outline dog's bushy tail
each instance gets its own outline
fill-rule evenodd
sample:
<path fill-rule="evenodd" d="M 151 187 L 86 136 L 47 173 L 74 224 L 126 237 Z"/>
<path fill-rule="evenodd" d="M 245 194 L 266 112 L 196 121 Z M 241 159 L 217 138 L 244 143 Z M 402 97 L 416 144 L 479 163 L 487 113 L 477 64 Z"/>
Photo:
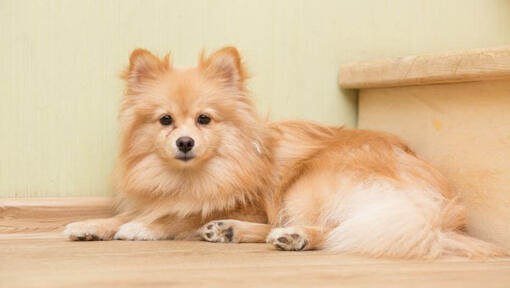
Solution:
<path fill-rule="evenodd" d="M 436 246 L 437 244 L 442 256 L 444 255 L 462 256 L 472 258 L 479 258 L 483 259 L 495 257 L 503 257 L 509 255 L 504 249 L 500 248 L 495 245 L 476 238 L 472 237 L 461 232 L 453 231 L 446 232 L 442 231 L 438 234 Z"/>
<path fill-rule="evenodd" d="M 508 256 L 508 253 L 503 249 L 495 245 L 470 236 L 464 233 L 465 228 L 467 211 L 465 206 L 459 203 L 459 199 L 455 198 L 450 201 L 442 211 L 440 227 L 440 231 L 438 231 L 437 240 L 436 244 L 442 255 L 448 255 L 461 256 L 473 258 L 483 258 Z"/>
<path fill-rule="evenodd" d="M 441 216 L 437 218 L 438 222 L 434 223 L 428 219 L 417 213 L 415 209 L 409 206 L 393 205 L 387 202 L 360 210 L 328 233 L 325 243 L 325 249 L 341 252 L 366 255 L 374 257 L 417 258 L 427 259 L 450 255 L 484 259 L 509 255 L 506 251 L 494 245 L 467 235 L 462 230 L 465 220 L 463 207 L 454 202 L 443 208 Z"/>

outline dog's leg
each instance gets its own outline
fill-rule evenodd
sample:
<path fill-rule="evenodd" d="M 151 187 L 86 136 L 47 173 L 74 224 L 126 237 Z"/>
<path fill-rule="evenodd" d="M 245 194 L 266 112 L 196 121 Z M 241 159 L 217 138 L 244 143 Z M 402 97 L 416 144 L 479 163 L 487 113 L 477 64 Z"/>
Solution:
<path fill-rule="evenodd" d="M 116 240 L 161 240 L 172 239 L 174 236 L 172 232 L 169 228 L 165 223 L 160 223 L 156 221 L 148 223 L 140 219 L 135 219 L 120 226 L 117 232 L 113 238 Z"/>
<path fill-rule="evenodd" d="M 125 223 L 128 219 L 119 215 L 114 217 L 101 219 L 95 219 L 71 223 L 66 225 L 66 227 L 64 231 L 64 235 L 69 239 L 75 241 L 87 241 L 108 240 L 112 240 L 114 235 L 118 230 L 121 225 Z"/>
<path fill-rule="evenodd" d="M 281 250 L 290 251 L 297 251 L 308 250 L 321 249 L 326 232 L 322 229 L 318 227 L 308 226 L 290 226 L 292 227 L 276 228 L 271 231 L 268 236 L 266 242 L 273 245 Z"/>
<path fill-rule="evenodd" d="M 271 225 L 258 223 L 235 220 L 228 219 L 230 220 L 218 220 L 210 222 L 201 227 L 198 231 L 202 238 L 203 239 L 210 242 L 222 242 L 227 243 L 231 242 L 236 243 L 260 243 L 265 242 L 265 240 L 272 227 Z"/>

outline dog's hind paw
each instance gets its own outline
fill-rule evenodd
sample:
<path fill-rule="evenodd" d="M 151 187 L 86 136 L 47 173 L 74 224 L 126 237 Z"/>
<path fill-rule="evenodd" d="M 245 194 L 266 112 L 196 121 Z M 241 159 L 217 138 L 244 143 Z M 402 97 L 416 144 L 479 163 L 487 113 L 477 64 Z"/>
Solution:
<path fill-rule="evenodd" d="M 304 235 L 295 231 L 291 228 L 276 228 L 271 231 L 266 240 L 267 243 L 271 244 L 277 248 L 281 250 L 288 251 L 299 251 L 304 250 L 307 246 L 309 242 Z"/>

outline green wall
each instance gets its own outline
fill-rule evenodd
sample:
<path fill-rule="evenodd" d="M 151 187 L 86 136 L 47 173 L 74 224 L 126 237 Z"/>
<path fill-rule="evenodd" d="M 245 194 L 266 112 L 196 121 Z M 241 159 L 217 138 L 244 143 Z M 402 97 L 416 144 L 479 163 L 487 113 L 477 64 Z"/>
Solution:
<path fill-rule="evenodd" d="M 208 51 L 227 45 L 236 45 L 244 55 L 253 76 L 249 83 L 261 113 L 269 113 L 273 119 L 301 118 L 336 124 L 356 125 L 356 101 L 354 93 L 338 90 L 337 73 L 341 63 L 373 58 L 491 46 L 508 43 L 510 39 L 510 1 L 474 0 L 316 1 L 272 1 L 266 0 L 226 1 L 131 1 L 127 0 L 105 1 L 0 1 L 0 197 L 70 196 L 79 195 L 107 195 L 112 192 L 108 185 L 116 148 L 116 111 L 123 83 L 115 77 L 126 64 L 130 51 L 137 47 L 144 47 L 161 54 L 171 51 L 177 65 L 194 65 L 200 50 L 205 47 Z"/>

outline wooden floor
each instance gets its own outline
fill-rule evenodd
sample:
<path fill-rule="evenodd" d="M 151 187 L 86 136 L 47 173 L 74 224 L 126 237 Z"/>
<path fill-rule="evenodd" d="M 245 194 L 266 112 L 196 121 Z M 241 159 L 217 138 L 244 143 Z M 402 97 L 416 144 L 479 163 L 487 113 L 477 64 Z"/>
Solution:
<path fill-rule="evenodd" d="M 0 287 L 223 287 L 435 287 L 510 287 L 510 259 L 486 262 L 461 259 L 446 259 L 438 261 L 399 261 L 348 256 L 319 251 L 301 252 L 286 252 L 276 251 L 264 244 L 220 244 L 201 242 L 157 241 L 136 242 L 122 241 L 98 242 L 71 242 L 54 233 L 41 234 L 0 234 Z"/>

